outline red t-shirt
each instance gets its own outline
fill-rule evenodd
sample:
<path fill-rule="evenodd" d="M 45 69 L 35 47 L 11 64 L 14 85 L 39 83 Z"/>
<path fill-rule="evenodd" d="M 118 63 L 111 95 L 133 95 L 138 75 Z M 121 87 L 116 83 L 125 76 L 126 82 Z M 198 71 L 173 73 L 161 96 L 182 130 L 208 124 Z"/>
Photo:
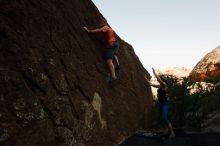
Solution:
<path fill-rule="evenodd" d="M 101 30 L 104 34 L 104 42 L 106 46 L 110 46 L 114 43 L 116 39 L 115 38 L 114 32 L 111 27 L 107 26 L 103 26 L 101 29 Z"/>

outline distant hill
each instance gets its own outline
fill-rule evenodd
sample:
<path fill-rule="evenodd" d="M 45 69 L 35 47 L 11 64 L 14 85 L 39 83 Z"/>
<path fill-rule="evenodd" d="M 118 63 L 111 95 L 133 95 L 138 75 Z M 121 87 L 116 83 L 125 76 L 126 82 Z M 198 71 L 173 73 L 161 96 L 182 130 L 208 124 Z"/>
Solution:
<path fill-rule="evenodd" d="M 187 77 L 191 71 L 191 69 L 183 67 L 170 67 L 168 68 L 160 69 L 159 72 L 163 74 L 170 75 L 172 75 L 178 78 Z"/>

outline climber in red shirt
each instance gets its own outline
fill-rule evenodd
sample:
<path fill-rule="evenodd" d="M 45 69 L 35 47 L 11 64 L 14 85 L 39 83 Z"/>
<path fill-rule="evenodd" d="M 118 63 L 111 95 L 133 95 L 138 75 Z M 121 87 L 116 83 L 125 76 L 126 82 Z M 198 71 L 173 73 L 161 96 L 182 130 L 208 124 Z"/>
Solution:
<path fill-rule="evenodd" d="M 115 67 L 113 63 L 113 56 L 117 64 L 118 69 L 119 67 L 119 62 L 117 56 L 115 54 L 116 51 L 119 47 L 119 45 L 115 38 L 115 35 L 113 29 L 108 25 L 106 20 L 101 18 L 100 23 L 101 28 L 98 28 L 91 30 L 86 27 L 84 27 L 85 30 L 90 33 L 91 31 L 92 33 L 99 32 L 103 32 L 104 34 L 104 42 L 105 48 L 106 48 L 104 52 L 105 58 L 107 62 L 111 75 L 111 79 L 114 80 L 118 79 L 117 78 L 115 71 Z"/>

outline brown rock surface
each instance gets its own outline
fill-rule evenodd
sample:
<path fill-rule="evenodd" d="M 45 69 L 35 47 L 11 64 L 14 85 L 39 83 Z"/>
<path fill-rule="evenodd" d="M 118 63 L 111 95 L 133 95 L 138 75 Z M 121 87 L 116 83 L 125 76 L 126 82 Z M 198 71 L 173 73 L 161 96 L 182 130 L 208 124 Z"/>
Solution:
<path fill-rule="evenodd" d="M 219 46 L 203 57 L 197 64 L 191 72 L 190 74 L 190 78 L 195 81 L 203 81 L 207 79 L 209 77 L 207 76 L 215 77 L 220 75 L 220 46 Z"/>
<path fill-rule="evenodd" d="M 0 0 L 0 145 L 15 146 L 37 146 L 41 145 L 54 146 L 110 146 L 116 144 L 130 134 L 146 125 L 146 120 L 147 110 L 151 105 L 151 96 L 150 88 L 144 81 L 143 76 L 146 72 L 131 46 L 119 38 L 120 48 L 118 52 L 118 56 L 121 64 L 121 69 L 117 72 L 119 79 L 114 86 L 109 86 L 106 82 L 106 74 L 108 71 L 103 57 L 102 38 L 101 34 L 89 34 L 84 31 L 83 26 L 94 28 L 98 26 L 98 19 L 101 15 L 93 3 L 89 0 Z"/>

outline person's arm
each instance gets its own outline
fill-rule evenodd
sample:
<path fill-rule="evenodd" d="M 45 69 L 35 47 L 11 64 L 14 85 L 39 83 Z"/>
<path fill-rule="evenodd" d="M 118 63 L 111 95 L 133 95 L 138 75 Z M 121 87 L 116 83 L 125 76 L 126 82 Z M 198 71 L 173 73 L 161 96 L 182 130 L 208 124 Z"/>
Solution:
<path fill-rule="evenodd" d="M 145 79 L 148 83 L 149 85 L 156 88 L 160 88 L 160 85 L 152 84 L 148 79 L 146 75 L 145 74 Z"/>
<path fill-rule="evenodd" d="M 167 84 L 161 80 L 161 79 L 157 74 L 154 68 L 152 68 L 153 72 L 153 73 L 158 81 L 162 86 L 167 86 Z"/>
<path fill-rule="evenodd" d="M 90 33 L 91 32 L 102 32 L 102 28 L 98 28 L 91 30 L 86 27 L 83 27 L 86 31 Z"/>

